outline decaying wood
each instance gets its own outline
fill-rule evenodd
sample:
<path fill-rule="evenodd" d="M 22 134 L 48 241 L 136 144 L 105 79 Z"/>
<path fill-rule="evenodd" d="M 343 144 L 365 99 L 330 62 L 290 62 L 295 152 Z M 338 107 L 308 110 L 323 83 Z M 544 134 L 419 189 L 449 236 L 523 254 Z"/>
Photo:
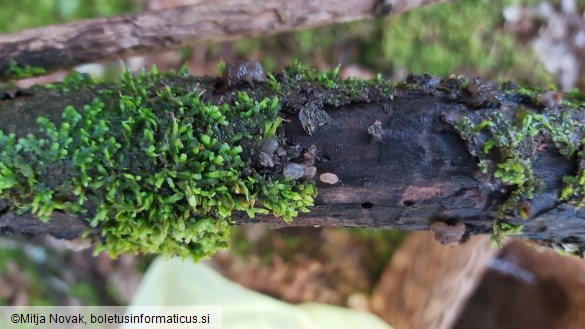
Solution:
<path fill-rule="evenodd" d="M 329 123 L 317 129 L 314 134 L 308 135 L 299 120 L 298 107 L 311 102 L 319 103 L 329 90 L 311 83 L 290 88 L 290 94 L 281 95 L 286 143 L 307 149 L 313 144 L 317 149 L 315 179 L 319 194 L 309 213 L 299 215 L 291 224 L 303 226 L 356 226 L 376 228 L 391 228 L 406 231 L 427 230 L 434 221 L 442 221 L 448 224 L 465 223 L 466 236 L 491 232 L 498 208 L 515 188 L 490 175 L 482 174 L 478 168 L 478 159 L 471 154 L 468 146 L 454 127 L 460 117 L 478 115 L 487 111 L 496 111 L 513 117 L 516 110 L 537 106 L 527 103 L 525 98 L 492 93 L 502 101 L 499 107 L 482 107 L 480 94 L 473 97 L 458 89 L 442 90 L 443 81 L 428 77 L 411 78 L 407 85 L 396 88 L 392 97 L 373 94 L 359 96 L 355 101 L 340 100 L 342 105 L 323 108 L 330 118 Z M 585 211 L 558 200 L 565 175 L 575 175 L 576 159 L 562 156 L 550 138 L 540 138 L 534 152 L 532 168 L 544 187 L 530 200 L 531 211 L 526 221 L 518 217 L 507 219 L 511 223 L 524 226 L 523 237 L 554 242 L 571 242 L 582 246 L 585 241 Z M 34 89 L 20 96 L 0 101 L 0 130 L 22 136 L 35 131 L 37 117 L 42 115 L 57 121 L 67 104 L 80 108 L 99 95 L 91 91 L 66 93 L 53 90 Z M 88 226 L 43 224 L 29 217 L 19 216 L 0 203 L 0 233 L 34 235 L 45 232 L 69 237 L 82 232 Z M 206 101 L 219 101 L 238 90 L 226 90 L 220 78 L 201 78 L 190 77 L 165 82 L 160 85 L 186 86 L 191 89 L 196 85 L 205 91 Z M 237 213 L 232 220 L 237 224 L 262 222 L 274 226 L 289 225 L 272 216 L 260 216 L 253 219 Z M 256 83 L 254 88 L 262 90 L 272 97 L 266 82 Z M 338 180 L 324 182 L 319 179 L 325 173 L 334 174 Z M 585 121 L 585 114 L 580 110 L 575 115 L 576 120 Z M 251 86 L 245 83 L 237 88 L 250 91 Z M 372 126 L 380 130 L 372 135 Z M 81 220 L 72 219 L 75 224 Z"/>
<path fill-rule="evenodd" d="M 404 12 L 420 6 L 441 2 L 446 0 L 391 1 L 383 0 L 364 0 L 358 1 L 348 0 L 314 1 L 293 0 L 285 1 L 272 0 L 268 1 L 234 0 L 224 1 L 212 1 L 206 0 L 194 5 L 137 14 L 80 21 L 66 24 L 27 30 L 12 34 L 0 35 L 0 80 L 10 78 L 9 60 L 14 60 L 22 67 L 27 66 L 42 67 L 48 72 L 81 64 L 95 62 L 204 43 L 228 41 L 240 38 L 264 36 L 322 26 L 372 18 L 378 16 Z"/>

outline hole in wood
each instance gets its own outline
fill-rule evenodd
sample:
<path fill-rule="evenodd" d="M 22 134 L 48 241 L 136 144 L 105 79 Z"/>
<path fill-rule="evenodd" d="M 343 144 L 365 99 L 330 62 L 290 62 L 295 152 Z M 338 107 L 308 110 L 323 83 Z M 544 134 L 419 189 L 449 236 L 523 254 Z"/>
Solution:
<path fill-rule="evenodd" d="M 415 202 L 410 200 L 406 200 L 402 202 L 403 205 L 407 207 L 413 206 L 415 203 Z"/>
<path fill-rule="evenodd" d="M 374 206 L 373 203 L 369 202 L 365 202 L 361 204 L 361 207 L 365 209 L 369 209 L 373 207 Z"/>

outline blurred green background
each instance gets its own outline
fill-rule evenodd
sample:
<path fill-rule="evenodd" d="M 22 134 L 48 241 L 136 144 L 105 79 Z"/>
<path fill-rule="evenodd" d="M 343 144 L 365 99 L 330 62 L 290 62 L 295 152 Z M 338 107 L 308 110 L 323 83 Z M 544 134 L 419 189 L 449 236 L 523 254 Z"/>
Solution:
<path fill-rule="evenodd" d="M 366 21 L 308 30 L 273 37 L 241 40 L 229 45 L 230 55 L 234 57 L 259 59 L 267 70 L 282 68 L 283 65 L 297 59 L 304 63 L 322 68 L 328 68 L 348 64 L 356 65 L 391 76 L 403 71 L 416 74 L 425 73 L 440 75 L 456 74 L 475 75 L 490 78 L 510 79 L 545 86 L 554 82 L 553 76 L 546 73 L 529 48 L 517 44 L 514 35 L 505 32 L 502 27 L 504 20 L 502 14 L 504 8 L 514 5 L 534 5 L 540 1 L 534 0 L 467 0 L 421 8 L 408 13 L 374 21 Z M 149 0 L 0 0 L 0 33 L 5 33 L 88 18 L 140 12 L 149 6 Z M 217 55 L 226 44 L 218 44 L 207 47 L 208 56 Z M 194 50 L 186 49 L 180 53 L 183 58 L 189 57 Z"/>

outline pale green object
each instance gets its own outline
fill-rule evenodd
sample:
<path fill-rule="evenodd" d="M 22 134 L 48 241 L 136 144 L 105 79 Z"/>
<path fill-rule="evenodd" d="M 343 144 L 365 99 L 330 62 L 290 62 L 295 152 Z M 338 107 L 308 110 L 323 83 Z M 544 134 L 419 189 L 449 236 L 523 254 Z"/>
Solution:
<path fill-rule="evenodd" d="M 131 303 L 132 306 L 220 306 L 222 310 L 222 323 L 224 329 L 314 329 L 331 328 L 342 329 L 347 328 L 392 329 L 390 326 L 374 315 L 345 308 L 315 303 L 310 303 L 295 305 L 286 303 L 248 289 L 227 279 L 212 269 L 202 263 L 196 264 L 188 260 L 158 258 L 150 266 Z"/>

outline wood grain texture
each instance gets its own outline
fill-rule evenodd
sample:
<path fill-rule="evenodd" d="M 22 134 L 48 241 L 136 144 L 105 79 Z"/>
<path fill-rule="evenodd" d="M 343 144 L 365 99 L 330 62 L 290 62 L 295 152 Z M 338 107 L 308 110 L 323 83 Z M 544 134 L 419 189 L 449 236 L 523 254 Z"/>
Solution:
<path fill-rule="evenodd" d="M 371 304 L 373 311 L 397 329 L 462 329 L 466 328 L 489 329 L 535 328 L 539 329 L 584 328 L 585 318 L 582 311 L 585 307 L 585 260 L 574 257 L 562 256 L 551 249 L 530 245 L 524 241 L 513 239 L 506 240 L 502 249 L 491 245 L 486 237 L 472 237 L 469 242 L 457 247 L 442 246 L 434 240 L 430 232 L 417 232 L 409 235 L 401 247 L 395 252 L 391 261 L 385 269 L 377 286 L 373 290 Z"/>
<path fill-rule="evenodd" d="M 363 0 L 359 1 L 346 0 L 320 1 L 295 0 L 281 1 L 276 0 L 262 1 L 242 0 L 212 1 L 206 0 L 194 5 L 137 14 L 87 20 L 29 30 L 7 35 L 0 35 L 0 79 L 10 78 L 9 60 L 14 60 L 21 66 L 27 65 L 45 68 L 48 72 L 77 65 L 157 51 L 206 43 L 227 41 L 245 37 L 258 37 L 322 26 L 372 18 L 376 16 L 403 12 L 420 6 L 444 1 L 445 0 L 397 1 Z"/>
<path fill-rule="evenodd" d="M 481 281 L 482 277 L 487 270 L 490 262 L 499 250 L 496 246 L 491 246 L 487 237 L 477 237 L 473 238 L 463 246 L 453 248 L 441 245 L 432 238 L 432 234 L 428 232 L 418 232 L 409 236 L 400 248 L 393 256 L 392 260 L 383 273 L 378 286 L 374 289 L 371 302 L 374 312 L 397 329 L 450 329 L 455 323 L 460 313 L 464 308 L 467 301 Z"/>

